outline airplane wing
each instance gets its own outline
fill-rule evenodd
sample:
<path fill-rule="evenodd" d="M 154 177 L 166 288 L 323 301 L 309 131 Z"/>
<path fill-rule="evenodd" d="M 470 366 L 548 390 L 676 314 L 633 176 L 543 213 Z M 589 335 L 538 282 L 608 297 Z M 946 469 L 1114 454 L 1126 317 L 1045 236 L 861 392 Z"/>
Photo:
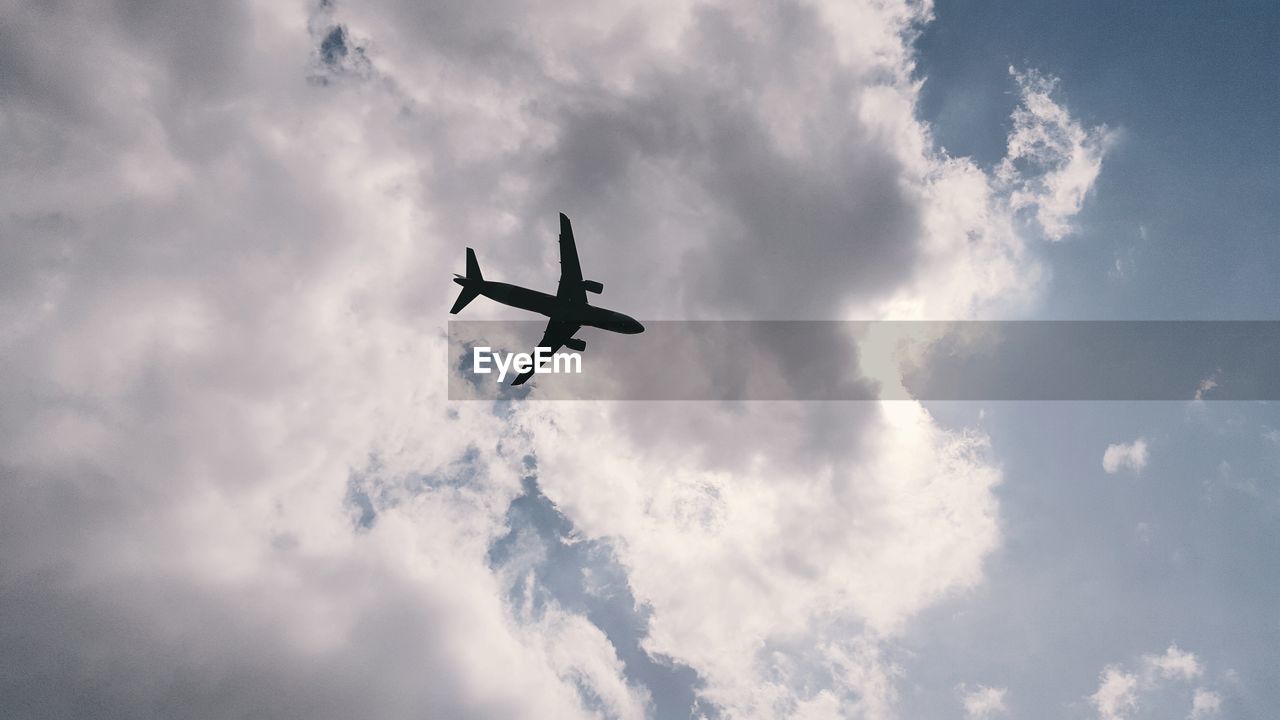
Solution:
<path fill-rule="evenodd" d="M 542 338 L 536 347 L 549 348 L 551 353 L 556 352 L 580 329 L 581 325 L 554 320 L 549 321 Z M 533 376 L 535 372 L 531 369 L 517 376 L 511 385 L 515 386 L 523 384 Z M 567 218 L 564 221 L 567 227 Z"/>
<path fill-rule="evenodd" d="M 587 303 L 586 291 L 583 285 L 583 276 L 569 218 L 564 213 L 560 213 L 560 233 L 559 237 L 561 276 L 558 287 L 557 298 L 566 299 L 576 302 Z"/>

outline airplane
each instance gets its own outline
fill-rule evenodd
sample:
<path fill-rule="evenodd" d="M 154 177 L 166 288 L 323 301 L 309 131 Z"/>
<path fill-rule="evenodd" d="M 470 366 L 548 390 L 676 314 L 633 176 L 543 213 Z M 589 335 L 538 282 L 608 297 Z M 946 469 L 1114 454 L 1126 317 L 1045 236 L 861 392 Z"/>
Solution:
<path fill-rule="evenodd" d="M 549 320 L 538 347 L 549 348 L 549 355 L 564 345 L 577 352 L 585 351 L 586 341 L 573 337 L 583 325 L 625 334 L 636 334 L 644 331 L 643 325 L 627 315 L 592 305 L 588 301 L 586 293 L 602 294 L 603 283 L 591 280 L 584 281 L 569 218 L 561 212 L 559 241 L 561 274 L 556 295 L 551 295 L 511 284 L 484 280 L 473 248 L 466 248 L 466 276 L 455 274 L 454 282 L 463 287 L 449 313 L 457 314 L 478 296 L 483 295 L 502 304 L 546 315 Z M 535 373 L 533 368 L 515 377 L 512 386 L 524 384 Z"/>

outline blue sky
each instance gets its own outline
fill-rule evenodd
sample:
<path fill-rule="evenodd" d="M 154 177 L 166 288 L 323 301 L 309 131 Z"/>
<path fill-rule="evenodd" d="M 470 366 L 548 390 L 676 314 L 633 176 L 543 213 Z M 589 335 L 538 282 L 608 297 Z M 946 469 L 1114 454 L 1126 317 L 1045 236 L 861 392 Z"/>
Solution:
<path fill-rule="evenodd" d="M 940 2 L 919 41 L 919 73 L 927 78 L 920 103 L 920 116 L 933 124 L 939 144 L 985 163 L 996 163 L 1004 152 L 1004 128 L 1014 102 L 1005 67 L 1037 67 L 1058 75 L 1069 106 L 1090 123 L 1102 122 L 1124 133 L 1081 216 L 1078 237 L 1045 249 L 1055 276 L 1041 316 L 1066 319 L 1271 319 L 1280 307 L 1280 294 L 1271 271 L 1280 263 L 1280 212 L 1274 200 L 1280 193 L 1274 130 L 1280 123 L 1280 42 L 1280 10 L 1271 2 L 1137 4 L 1098 2 Z M 1117 259 L 1125 265 L 1124 278 L 1113 277 Z"/>
<path fill-rule="evenodd" d="M 1175 640 L 1182 647 L 1195 647 L 1208 669 L 1237 672 L 1239 681 L 1223 682 L 1224 717 L 1263 717 L 1276 700 L 1274 685 L 1268 681 L 1280 632 L 1276 559 L 1268 549 L 1280 530 L 1275 478 L 1280 469 L 1280 446 L 1272 435 L 1278 414 L 1267 404 L 1233 403 L 1002 403 L 986 406 L 982 422 L 1006 468 L 1006 480 L 1000 491 L 1007 543 L 989 562 L 989 583 L 964 599 L 934 607 L 908 643 L 917 664 L 941 686 L 961 667 L 1009 680 L 1024 698 L 1017 716 L 1034 711 L 1039 717 L 1086 717 L 1084 710 L 1067 706 L 1064 688 L 1093 689 L 1098 666 L 1133 658 Z M 1147 438 L 1151 458 L 1141 472 L 1105 473 L 1101 449 L 1138 437 Z M 971 422 L 976 409 L 967 403 L 933 408 L 942 416 Z M 923 698 L 923 706 L 939 712 L 946 700 Z"/>
<path fill-rule="evenodd" d="M 1099 666 L 1136 657 L 1171 641 L 1197 648 L 1208 668 L 1237 671 L 1241 682 L 1224 693 L 1223 717 L 1264 717 L 1280 700 L 1269 677 L 1280 642 L 1280 573 L 1271 549 L 1280 533 L 1276 477 L 1280 474 L 1280 447 L 1273 434 L 1280 415 L 1266 403 L 1003 403 L 984 407 L 982 422 L 1007 473 L 1000 494 L 1008 542 L 990 561 L 989 583 L 965 599 L 935 607 L 911 638 L 912 666 L 931 676 L 934 688 L 961 681 L 955 668 L 967 666 L 1020 687 L 1023 699 L 1014 716 L 1085 717 L 1088 709 L 1063 702 L 1063 687 L 1091 688 Z M 1274 270 L 1280 265 L 1280 174 L 1274 128 L 1280 127 L 1280 9 L 1271 3 L 1177 4 L 942 2 L 918 43 L 924 87 L 920 109 L 945 147 L 992 164 L 1004 153 L 1001 123 L 1012 103 L 1006 66 L 1034 66 L 1056 73 L 1073 112 L 1121 131 L 1073 237 L 1041 249 L 1054 274 L 1037 317 L 1061 319 L 1261 319 L 1275 317 L 1280 298 Z M 1141 473 L 1124 478 L 1103 471 L 1101 448 L 1138 437 L 1150 438 L 1151 460 Z M 974 421 L 975 406 L 957 404 L 933 408 L 959 425 Z M 924 716 L 945 712 L 946 701 L 925 693 L 916 699 Z M 1177 710 L 1148 707 L 1150 718 Z"/>

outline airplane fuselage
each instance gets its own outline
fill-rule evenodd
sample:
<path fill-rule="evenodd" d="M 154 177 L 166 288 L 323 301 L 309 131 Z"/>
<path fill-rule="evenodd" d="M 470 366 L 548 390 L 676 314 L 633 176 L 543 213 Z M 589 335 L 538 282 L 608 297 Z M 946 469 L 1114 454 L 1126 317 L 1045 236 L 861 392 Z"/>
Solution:
<path fill-rule="evenodd" d="M 635 334 L 644 331 L 643 326 L 633 318 L 618 312 L 584 303 L 575 302 L 527 288 L 502 282 L 482 281 L 479 285 L 479 294 L 505 305 L 541 314 L 555 320 L 584 326 L 588 326 L 625 334 Z M 461 280 L 454 281 L 463 284 Z"/>

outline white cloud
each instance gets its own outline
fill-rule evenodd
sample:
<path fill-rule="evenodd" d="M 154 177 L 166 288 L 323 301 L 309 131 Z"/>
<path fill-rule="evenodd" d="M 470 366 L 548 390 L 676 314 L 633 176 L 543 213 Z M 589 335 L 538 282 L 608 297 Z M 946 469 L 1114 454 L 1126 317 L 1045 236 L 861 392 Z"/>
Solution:
<path fill-rule="evenodd" d="M 641 317 L 964 317 L 1023 308 L 1039 277 L 1014 216 L 1033 201 L 1047 230 L 1068 223 L 1098 169 L 1093 141 L 1038 149 L 1034 127 L 1080 128 L 1060 105 L 1027 90 L 1010 157 L 1044 162 L 1004 178 L 935 151 L 917 112 L 911 41 L 929 6 L 906 2 L 799 5 L 505 3 L 498 9 L 462 3 L 373 2 L 309 12 L 310 3 L 126 10 L 108 4 L 16 13 L 4 36 L 6 95 L 0 117 L 0 265 L 0 344 L 7 353 L 0 388 L 0 515 L 4 613 L 16 629 L 11 657 L 31 658 L 0 707 L 23 711 L 61 702 L 70 714 L 226 716 L 229 704 L 257 704 L 269 715 L 397 717 L 420 713 L 496 717 L 638 717 L 651 695 L 628 675 L 620 649 L 576 607 L 519 600 L 517 577 L 489 565 L 532 452 L 543 487 L 584 537 L 610 540 L 648 617 L 645 648 L 684 663 L 706 681 L 705 696 L 742 718 L 810 711 L 892 717 L 901 672 L 882 647 L 920 609 L 981 582 L 983 560 L 998 546 L 997 467 L 981 434 L 942 430 L 921 405 L 525 405 L 506 415 L 485 404 L 444 400 L 444 319 L 465 244 L 478 246 L 487 275 L 544 287 L 553 275 L 555 210 L 573 213 L 585 263 L 609 283 L 609 303 Z M 350 497 L 358 488 L 377 518 L 361 529 Z"/>
<path fill-rule="evenodd" d="M 1146 654 L 1141 657 L 1136 671 L 1127 671 L 1119 665 L 1108 665 L 1101 674 L 1099 687 L 1088 699 L 1097 711 L 1100 720 L 1123 720 L 1133 717 L 1147 704 L 1161 698 L 1166 705 L 1179 689 L 1202 675 L 1205 669 L 1194 653 L 1182 650 L 1172 643 L 1162 654 Z M 1220 696 L 1205 687 L 1197 687 L 1192 695 L 1191 718 L 1207 717 L 1217 712 L 1220 707 Z"/>
<path fill-rule="evenodd" d="M 578 412 L 533 405 L 524 408 L 548 492 L 587 535 L 615 537 L 636 594 L 654 608 L 647 647 L 697 668 L 708 682 L 707 695 L 736 715 L 751 716 L 811 699 L 809 676 L 831 674 L 835 696 L 876 709 L 870 717 L 886 717 L 893 700 L 893 669 L 861 639 L 892 634 L 916 611 L 951 592 L 980 582 L 982 560 L 999 539 L 992 489 L 1001 477 L 987 460 L 984 438 L 941 431 L 919 406 L 897 402 L 867 412 L 851 405 L 810 421 L 806 405 L 770 404 L 766 407 L 744 406 L 730 417 L 706 405 L 657 406 L 622 418 L 615 407 L 579 404 Z M 849 442 L 817 445 L 811 433 L 815 421 L 849 428 L 832 430 Z M 732 449 L 751 446 L 768 437 L 773 453 L 743 456 Z M 644 434 L 601 433 L 598 429 L 640 422 Z M 594 429 L 591 454 L 579 452 L 573 439 Z M 704 442 L 693 447 L 679 441 L 695 428 Z"/>
<path fill-rule="evenodd" d="M 1080 210 L 1101 169 L 1103 157 L 1117 139 L 1117 134 L 1103 126 L 1085 129 L 1055 98 L 1058 80 L 1035 71 L 1020 71 L 1009 67 L 1021 91 L 1021 101 L 1013 116 L 1014 126 L 1009 136 L 1007 154 L 997 171 L 998 176 L 1011 190 L 1010 203 L 1015 210 L 1034 209 L 1034 216 L 1048 240 L 1059 241 L 1074 230 L 1071 220 Z"/>
<path fill-rule="evenodd" d="M 1164 654 L 1157 656 L 1151 655 L 1143 656 L 1144 664 L 1156 672 L 1160 677 L 1187 680 L 1193 679 L 1201 674 L 1202 669 L 1196 657 L 1193 653 L 1182 651 L 1174 644 L 1168 648 Z"/>
<path fill-rule="evenodd" d="M 1217 377 L 1218 379 L 1218 371 L 1215 372 L 1200 382 L 1195 391 L 1194 397 L 1194 401 L 1199 402 L 1203 401 L 1206 394 L 1218 386 Z"/>
<path fill-rule="evenodd" d="M 1138 677 L 1134 674 L 1124 672 L 1116 666 L 1109 666 L 1103 671 L 1098 689 L 1090 698 L 1101 720 L 1122 720 L 1137 708 Z"/>
<path fill-rule="evenodd" d="M 1196 688 L 1193 695 L 1190 713 L 1188 717 L 1192 720 L 1198 720 L 1217 716 L 1221 709 L 1221 696 L 1216 692 L 1202 688 Z"/>
<path fill-rule="evenodd" d="M 965 719 L 970 720 L 981 720 L 1007 714 L 1008 710 L 1005 701 L 1008 689 L 979 685 L 971 688 L 964 686 L 960 687 L 961 698 L 965 711 Z"/>
<path fill-rule="evenodd" d="M 1115 474 L 1124 469 L 1129 469 L 1135 472 L 1140 472 L 1146 467 L 1149 457 L 1147 444 L 1144 438 L 1139 438 L 1129 443 L 1122 443 L 1112 444 L 1107 447 L 1102 458 L 1102 465 L 1106 473 Z"/>

